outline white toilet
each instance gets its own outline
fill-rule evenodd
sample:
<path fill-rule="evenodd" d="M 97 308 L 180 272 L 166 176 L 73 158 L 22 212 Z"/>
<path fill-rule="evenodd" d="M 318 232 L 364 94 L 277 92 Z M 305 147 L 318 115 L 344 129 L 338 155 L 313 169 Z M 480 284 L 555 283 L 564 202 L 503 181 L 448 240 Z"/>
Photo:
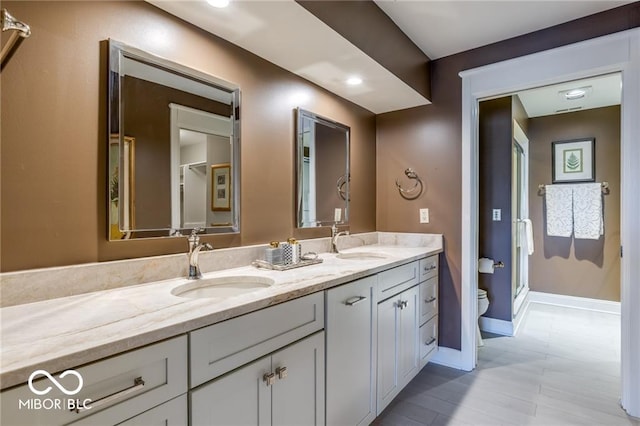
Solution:
<path fill-rule="evenodd" d="M 477 290 L 478 296 L 478 317 L 477 334 L 476 332 L 477 338 L 477 346 L 483 346 L 484 344 L 482 340 L 479 324 L 479 320 L 480 316 L 484 314 L 487 310 L 489 306 L 489 301 L 487 297 L 487 291 L 480 289 Z"/>

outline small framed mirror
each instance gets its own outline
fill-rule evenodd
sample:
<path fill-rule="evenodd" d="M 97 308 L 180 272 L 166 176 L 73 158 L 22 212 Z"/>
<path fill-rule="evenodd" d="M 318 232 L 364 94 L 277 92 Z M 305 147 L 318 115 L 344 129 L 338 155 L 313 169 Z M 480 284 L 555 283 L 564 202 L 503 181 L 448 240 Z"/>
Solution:
<path fill-rule="evenodd" d="M 196 227 L 202 228 L 208 233 L 239 232 L 240 186 L 239 153 L 240 146 L 239 121 L 240 91 L 236 85 L 115 41 L 109 40 L 109 137 L 108 194 L 109 240 L 115 240 L 183 234 Z"/>
<path fill-rule="evenodd" d="M 299 228 L 314 227 L 336 223 L 348 225 L 349 217 L 350 185 L 349 155 L 350 137 L 350 128 L 345 125 L 302 109 L 296 109 L 297 121 L 296 131 L 297 149 L 297 224 Z"/>

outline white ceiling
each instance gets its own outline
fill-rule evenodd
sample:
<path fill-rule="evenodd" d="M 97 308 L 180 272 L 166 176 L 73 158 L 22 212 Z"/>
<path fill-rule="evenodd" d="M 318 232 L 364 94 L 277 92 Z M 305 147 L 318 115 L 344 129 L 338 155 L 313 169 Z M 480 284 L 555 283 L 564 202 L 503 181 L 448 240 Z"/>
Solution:
<path fill-rule="evenodd" d="M 211 8 L 204 0 L 183 1 L 179 0 L 145 0 L 150 3 L 203 29 L 235 44 L 257 55 L 377 114 L 427 104 L 428 100 L 364 53 L 293 0 L 231 0 L 229 7 L 222 9 Z M 435 59 L 551 26 L 632 2 L 611 0 L 533 1 L 507 0 L 500 1 L 414 0 L 375 0 L 378 5 L 431 59 Z M 347 86 L 345 80 L 355 74 L 362 76 L 363 84 L 359 86 Z"/>
<path fill-rule="evenodd" d="M 607 0 L 603 1 L 587 0 L 555 1 L 544 0 L 532 1 L 510 0 L 494 1 L 474 0 L 374 0 L 377 4 L 428 57 L 436 59 L 542 29 L 633 2 L 629 1 Z"/>
<path fill-rule="evenodd" d="M 603 107 L 621 104 L 621 77 L 619 73 L 596 77 L 568 82 L 519 92 L 518 95 L 526 111 L 529 118 Z M 567 100 L 562 92 L 579 88 L 587 88 L 587 92 L 583 99 Z"/>
<path fill-rule="evenodd" d="M 204 0 L 188 1 L 146 0 L 150 3 L 199 27 L 239 46 L 255 54 L 375 113 L 380 113 L 428 104 L 428 100 L 302 7 L 292 0 L 232 1 L 228 7 L 223 9 L 212 8 Z M 362 76 L 363 82 L 360 86 L 348 86 L 345 81 L 352 75 Z"/>

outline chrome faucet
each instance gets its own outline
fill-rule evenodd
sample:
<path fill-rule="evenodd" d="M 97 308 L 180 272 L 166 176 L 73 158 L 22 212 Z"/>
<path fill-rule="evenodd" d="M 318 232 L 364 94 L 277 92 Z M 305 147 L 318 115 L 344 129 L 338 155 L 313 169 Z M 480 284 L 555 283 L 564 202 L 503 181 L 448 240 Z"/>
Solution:
<path fill-rule="evenodd" d="M 211 244 L 207 243 L 200 243 L 200 239 L 198 235 L 199 231 L 200 232 L 204 230 L 201 228 L 197 227 L 192 230 L 190 237 L 188 237 L 189 249 L 188 258 L 189 256 L 189 270 L 188 279 L 193 280 L 200 279 L 202 276 L 199 266 L 198 260 L 200 251 L 203 249 L 206 250 L 212 250 L 213 248 Z"/>
<path fill-rule="evenodd" d="M 343 235 L 349 235 L 349 231 L 345 231 L 337 232 L 339 231 L 337 225 L 337 223 L 334 223 L 331 228 L 331 253 L 339 253 L 337 246 L 338 238 Z"/>

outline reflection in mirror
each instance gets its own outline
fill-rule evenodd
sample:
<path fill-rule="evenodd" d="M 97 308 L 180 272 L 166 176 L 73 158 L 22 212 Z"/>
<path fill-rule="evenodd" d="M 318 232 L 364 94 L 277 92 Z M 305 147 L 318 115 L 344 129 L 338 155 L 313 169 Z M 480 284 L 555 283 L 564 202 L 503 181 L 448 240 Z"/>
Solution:
<path fill-rule="evenodd" d="M 109 236 L 111 240 L 170 235 L 176 231 L 183 233 L 195 227 L 203 227 L 207 233 L 239 232 L 239 90 L 232 84 L 117 42 L 110 40 L 110 60 L 109 95 L 110 99 L 109 188 L 110 229 Z"/>
<path fill-rule="evenodd" d="M 349 158 L 350 128 L 344 125 L 302 109 L 297 108 L 297 139 L 298 195 L 297 206 L 298 228 L 313 227 L 335 223 L 348 224 L 349 208 L 349 187 L 350 183 Z"/>

